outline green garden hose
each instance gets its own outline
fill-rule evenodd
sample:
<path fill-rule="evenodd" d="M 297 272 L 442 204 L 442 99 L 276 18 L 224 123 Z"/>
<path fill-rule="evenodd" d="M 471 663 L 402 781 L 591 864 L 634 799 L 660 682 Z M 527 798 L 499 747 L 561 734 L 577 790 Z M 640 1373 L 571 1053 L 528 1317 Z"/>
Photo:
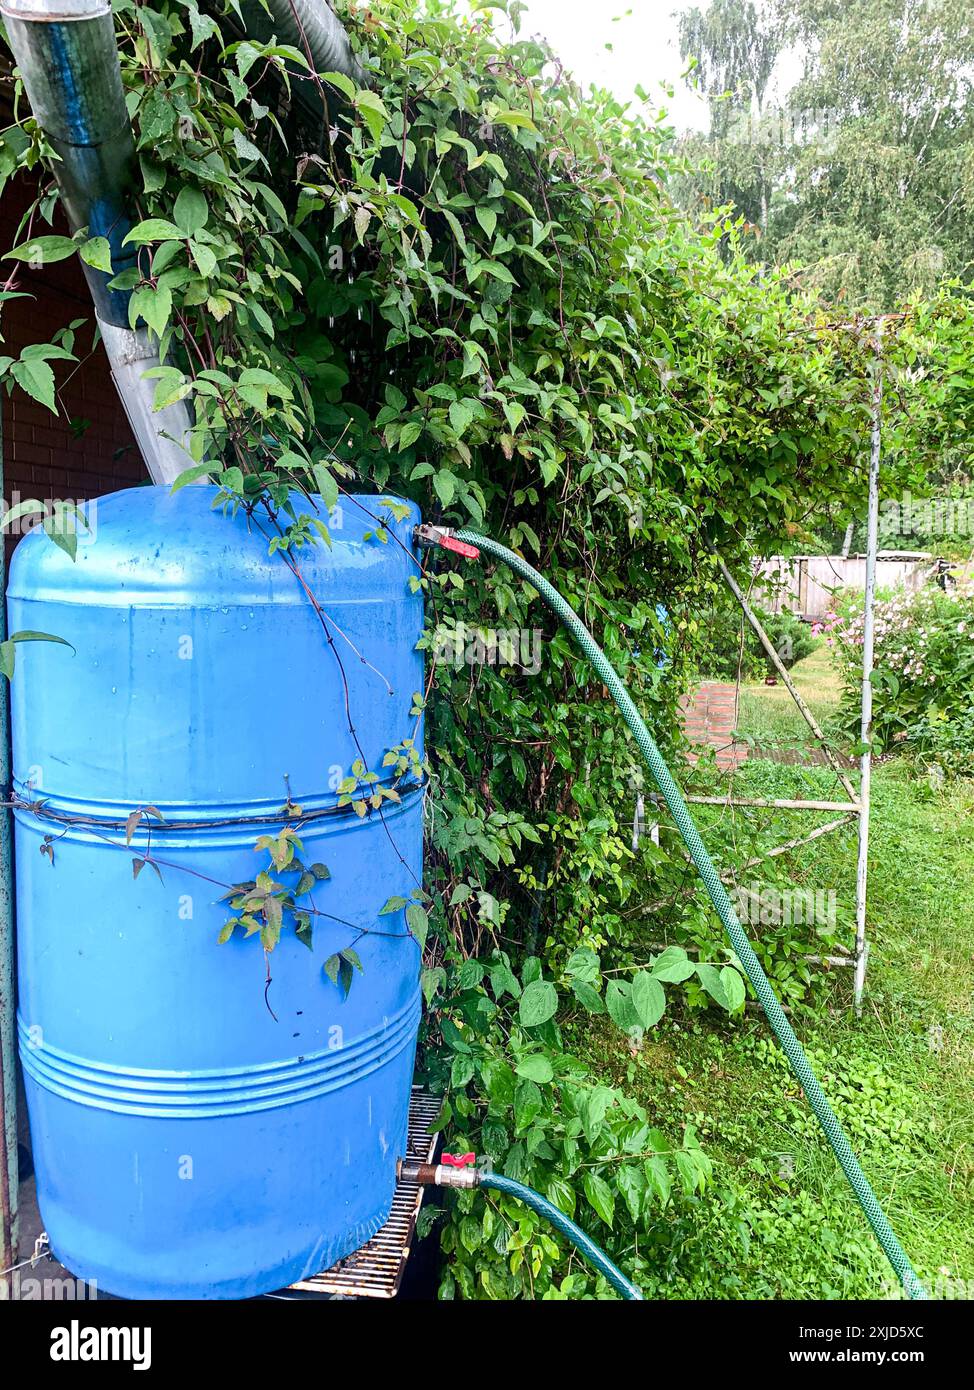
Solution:
<path fill-rule="evenodd" d="M 927 1299 L 928 1293 L 909 1262 L 854 1153 L 843 1128 L 830 1105 L 738 919 L 728 895 L 677 786 L 648 729 L 616 671 L 574 610 L 546 579 L 521 557 L 492 539 L 466 529 L 439 535 L 482 551 L 507 565 L 517 576 L 531 584 L 569 632 L 615 700 L 668 807 L 734 949 L 777 1038 L 852 1189 L 904 1291 L 912 1299 Z"/>
<path fill-rule="evenodd" d="M 642 1293 L 615 1265 L 600 1247 L 567 1215 L 536 1191 L 514 1180 L 496 1173 L 481 1171 L 478 1186 L 512 1195 L 545 1219 L 574 1245 L 591 1266 L 604 1276 L 613 1288 L 626 1300 L 642 1300 Z"/>

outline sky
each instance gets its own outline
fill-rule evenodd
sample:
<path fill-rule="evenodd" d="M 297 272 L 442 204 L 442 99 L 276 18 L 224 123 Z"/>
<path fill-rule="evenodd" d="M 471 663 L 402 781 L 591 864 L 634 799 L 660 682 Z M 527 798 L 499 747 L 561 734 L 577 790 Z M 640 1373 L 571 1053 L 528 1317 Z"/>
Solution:
<path fill-rule="evenodd" d="M 694 0 L 574 0 L 527 0 L 527 8 L 522 18 L 522 34 L 544 34 L 584 88 L 593 82 L 611 89 L 618 98 L 631 98 L 637 85 L 649 92 L 653 109 L 664 108 L 677 129 L 704 130 L 709 128 L 708 107 L 700 94 L 692 90 L 692 79 L 681 81 L 685 66 L 679 51 L 678 14 L 693 6 Z M 788 88 L 799 74 L 796 57 L 785 59 L 778 86 Z M 662 84 L 673 86 L 673 97 L 665 96 Z M 704 8 L 708 0 L 695 0 Z"/>
<path fill-rule="evenodd" d="M 522 33 L 543 33 L 584 87 L 593 82 L 611 89 L 618 97 L 629 98 L 639 84 L 666 110 L 678 128 L 707 129 L 708 117 L 706 102 L 679 79 L 685 66 L 679 52 L 677 12 L 691 7 L 685 0 L 598 0 L 530 0 L 522 21 Z M 664 95 L 660 84 L 668 81 L 676 90 L 672 99 Z"/>

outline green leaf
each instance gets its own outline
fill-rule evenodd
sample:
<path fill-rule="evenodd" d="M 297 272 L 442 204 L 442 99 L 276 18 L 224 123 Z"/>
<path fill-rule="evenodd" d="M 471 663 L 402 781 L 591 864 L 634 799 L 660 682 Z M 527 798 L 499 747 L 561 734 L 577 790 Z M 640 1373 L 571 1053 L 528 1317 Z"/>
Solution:
<path fill-rule="evenodd" d="M 473 1058 L 468 1055 L 456 1054 L 453 1059 L 451 1066 L 451 1088 L 458 1089 L 465 1087 L 474 1076 L 476 1068 Z"/>
<path fill-rule="evenodd" d="M 519 1002 L 519 1019 L 523 1027 L 536 1027 L 546 1022 L 555 1015 L 558 1005 L 558 996 L 556 988 L 552 983 L 542 980 L 536 980 L 526 986 Z"/>
<path fill-rule="evenodd" d="M 155 146 L 171 134 L 176 123 L 177 113 L 164 84 L 159 84 L 151 87 L 139 110 L 139 139 L 138 144 L 140 149 Z"/>
<path fill-rule="evenodd" d="M 171 491 L 175 493 L 185 486 L 209 475 L 212 469 L 210 464 L 200 464 L 189 468 L 180 473 L 172 484 Z"/>
<path fill-rule="evenodd" d="M 525 1079 L 520 1081 L 515 1090 L 514 1103 L 515 1120 L 518 1131 L 522 1132 L 530 1126 L 544 1108 L 544 1104 L 542 1094 L 535 1082 Z"/>
<path fill-rule="evenodd" d="M 569 1217 L 574 1217 L 576 1206 L 575 1192 L 570 1182 L 563 1178 L 554 1177 L 548 1182 L 545 1195 L 557 1208 Z"/>
<path fill-rule="evenodd" d="M 79 250 L 79 244 L 69 237 L 51 235 L 32 238 L 4 254 L 4 259 L 25 260 L 36 266 L 54 263 L 70 257 Z"/>
<path fill-rule="evenodd" d="M 146 286 L 138 289 L 134 292 L 129 303 L 129 321 L 132 328 L 136 328 L 140 317 L 144 320 L 160 339 L 167 326 L 172 309 L 172 291 L 165 287 L 154 288 Z"/>
<path fill-rule="evenodd" d="M 469 425 L 475 417 L 477 412 L 472 403 L 467 398 L 451 403 L 448 412 L 450 421 L 457 435 L 462 437 Z"/>
<path fill-rule="evenodd" d="M 108 274 L 112 274 L 111 251 L 109 240 L 103 236 L 96 236 L 83 243 L 79 252 L 81 260 L 93 268 Z"/>
<path fill-rule="evenodd" d="M 442 967 L 434 967 L 436 968 L 423 970 L 420 978 L 421 986 L 425 1003 L 429 1006 L 436 995 L 444 986 L 446 982 L 446 970 Z"/>
<path fill-rule="evenodd" d="M 218 265 L 217 257 L 211 248 L 193 239 L 190 243 L 190 253 L 201 275 L 205 278 L 212 276 Z"/>
<path fill-rule="evenodd" d="M 695 968 L 683 948 L 672 946 L 665 949 L 656 959 L 653 964 L 651 973 L 657 979 L 666 983 L 681 983 L 693 975 Z"/>
<path fill-rule="evenodd" d="M 681 1181 L 685 1195 L 690 1196 L 697 1190 L 700 1185 L 701 1175 L 690 1157 L 686 1153 L 679 1151 L 674 1154 L 674 1159 Z"/>
<path fill-rule="evenodd" d="M 360 205 L 356 208 L 353 221 L 357 239 L 360 244 L 364 243 L 364 238 L 372 219 L 372 213 L 370 209 L 364 205 Z"/>
<path fill-rule="evenodd" d="M 497 212 L 478 204 L 474 209 L 476 218 L 479 223 L 489 238 L 493 238 L 497 224 Z"/>
<path fill-rule="evenodd" d="M 644 1170 L 634 1164 L 620 1164 L 616 1172 L 616 1186 L 625 1203 L 631 1219 L 635 1222 L 639 1220 L 647 1187 L 647 1181 Z"/>
<path fill-rule="evenodd" d="M 745 1003 L 746 995 L 746 990 L 741 974 L 731 966 L 725 966 L 720 973 L 720 980 L 727 1010 L 732 1013 L 741 1009 Z"/>
<path fill-rule="evenodd" d="M 593 986 L 584 980 L 575 980 L 572 986 L 573 992 L 578 1000 L 588 1012 L 600 1016 L 606 1012 L 606 1006 L 601 996 Z"/>
<path fill-rule="evenodd" d="M 672 1178 L 664 1158 L 660 1156 L 654 1156 L 646 1160 L 644 1168 L 649 1191 L 655 1191 L 663 1205 L 669 1200 L 672 1188 Z"/>
<path fill-rule="evenodd" d="M 641 1025 L 632 1001 L 630 984 L 615 980 L 611 980 L 608 984 L 606 992 L 606 1005 L 609 1015 L 619 1028 L 628 1033 Z"/>
<path fill-rule="evenodd" d="M 468 246 L 462 226 L 459 220 L 453 212 L 446 208 L 442 208 L 441 210 L 457 241 L 459 247 L 465 258 L 468 254 Z"/>
<path fill-rule="evenodd" d="M 123 241 L 123 245 L 131 243 L 138 245 L 149 244 L 156 241 L 179 240 L 184 238 L 185 234 L 180 227 L 169 221 L 159 218 L 151 218 L 138 223 L 128 232 Z"/>
<path fill-rule="evenodd" d="M 9 529 L 24 516 L 47 512 L 47 508 L 45 503 L 37 499 L 25 499 L 11 507 L 4 516 L 2 525 L 4 529 Z"/>
<path fill-rule="evenodd" d="M 659 980 L 645 970 L 634 975 L 631 988 L 631 1003 L 643 1028 L 652 1028 L 658 1023 L 664 1012 L 666 1003 L 664 990 Z"/>
<path fill-rule="evenodd" d="M 610 1088 L 603 1086 L 596 1086 L 585 1092 L 578 1103 L 578 1111 L 586 1138 L 590 1144 L 594 1144 L 602 1133 L 604 1119 L 614 1099 L 614 1093 Z"/>
<path fill-rule="evenodd" d="M 323 82 L 327 82 L 336 87 L 351 101 L 354 97 L 357 89 L 355 83 L 346 74 L 335 71 L 328 71 L 320 75 Z"/>
<path fill-rule="evenodd" d="M 599 984 L 601 977 L 601 966 L 599 957 L 592 949 L 585 947 L 578 947 L 570 955 L 566 964 L 566 970 L 574 979 L 584 981 L 591 985 Z"/>
<path fill-rule="evenodd" d="M 55 402 L 55 380 L 53 371 L 46 361 L 35 359 L 22 359 L 12 363 L 9 370 L 12 377 L 26 393 L 56 414 L 57 409 Z"/>
<path fill-rule="evenodd" d="M 701 963 L 696 966 L 696 972 L 701 984 L 707 993 L 722 1007 L 728 1008 L 726 995 L 720 971 L 714 966 L 706 963 Z"/>
<path fill-rule="evenodd" d="M 72 561 L 76 560 L 78 544 L 77 532 L 73 520 L 66 521 L 64 511 L 59 511 L 45 519 L 43 523 L 43 530 L 55 544 L 67 554 Z"/>
<path fill-rule="evenodd" d="M 190 3 L 189 12 L 192 35 L 191 51 L 195 51 L 197 47 L 207 39 L 219 35 L 219 29 L 214 20 L 209 16 L 203 16 L 195 3 Z"/>
<path fill-rule="evenodd" d="M 313 935 L 313 922 L 310 914 L 306 912 L 296 912 L 295 916 L 297 937 L 307 949 L 313 952 L 314 948 Z"/>
<path fill-rule="evenodd" d="M 585 1173 L 583 1179 L 583 1189 L 588 1203 L 604 1223 L 611 1228 L 614 1220 L 614 1195 L 607 1182 L 593 1170 L 589 1169 Z"/>
<path fill-rule="evenodd" d="M 521 1061 L 515 1069 L 518 1076 L 529 1079 L 540 1085 L 546 1084 L 552 1080 L 554 1075 L 554 1070 L 548 1058 L 541 1054 L 532 1054 Z"/>
<path fill-rule="evenodd" d="M 12 643 L 31 642 L 46 642 L 69 647 L 72 652 L 76 650 L 73 645 L 64 638 L 41 631 L 33 630 L 18 630 L 11 634 L 7 640 Z"/>
<path fill-rule="evenodd" d="M 235 151 L 241 160 L 247 162 L 258 161 L 266 166 L 267 162 L 260 150 L 253 142 L 248 139 L 240 129 L 234 129 L 232 136 L 232 143 Z"/>
<path fill-rule="evenodd" d="M 414 903 L 407 907 L 405 915 L 408 926 L 417 940 L 420 950 L 424 950 L 429 926 L 428 915 L 421 905 Z"/>
<path fill-rule="evenodd" d="M 332 473 L 324 464 L 317 463 L 313 465 L 312 470 L 316 485 L 326 507 L 330 511 L 336 506 L 339 496 L 339 490 L 338 485 Z"/>
<path fill-rule="evenodd" d="M 383 130 L 389 121 L 389 114 L 381 98 L 375 93 L 367 89 L 360 89 L 355 93 L 354 104 L 362 116 L 374 140 L 379 141 Z"/>
<path fill-rule="evenodd" d="M 403 428 L 400 434 L 398 447 L 400 452 L 404 451 L 418 440 L 423 431 L 423 422 L 414 420 L 406 423 Z"/>
<path fill-rule="evenodd" d="M 434 491 L 444 507 L 449 506 L 452 502 L 456 494 L 457 481 L 454 475 L 445 469 L 441 469 L 432 479 Z"/>
<path fill-rule="evenodd" d="M 221 322 L 231 311 L 233 306 L 231 300 L 224 295 L 215 294 L 207 297 L 206 301 L 209 312 L 217 322 Z"/>

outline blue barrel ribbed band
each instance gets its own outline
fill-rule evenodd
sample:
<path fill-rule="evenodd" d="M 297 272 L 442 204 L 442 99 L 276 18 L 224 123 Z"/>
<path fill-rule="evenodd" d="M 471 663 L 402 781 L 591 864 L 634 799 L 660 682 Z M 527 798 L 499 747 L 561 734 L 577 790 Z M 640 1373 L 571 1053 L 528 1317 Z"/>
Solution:
<path fill-rule="evenodd" d="M 118 1068 L 68 1054 L 38 1039 L 37 1030 L 19 1019 L 20 1054 L 25 1073 L 42 1088 L 74 1103 L 113 1112 L 163 1118 L 211 1118 L 274 1109 L 334 1092 L 375 1072 L 413 1046 L 421 1011 L 421 992 L 417 990 L 406 1005 L 377 1028 L 338 1048 L 328 1048 L 291 1059 L 220 1071 L 185 1072 Z"/>

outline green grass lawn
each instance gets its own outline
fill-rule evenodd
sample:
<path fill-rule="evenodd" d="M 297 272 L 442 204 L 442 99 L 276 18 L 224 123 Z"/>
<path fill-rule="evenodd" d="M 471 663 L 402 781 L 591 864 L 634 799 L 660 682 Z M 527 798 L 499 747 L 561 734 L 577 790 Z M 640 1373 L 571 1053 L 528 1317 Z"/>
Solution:
<path fill-rule="evenodd" d="M 864 1016 L 857 1021 L 851 1008 L 851 970 L 835 970 L 825 978 L 814 1007 L 797 1011 L 794 1024 L 917 1271 L 949 1296 L 961 1296 L 953 1281 L 965 1279 L 974 1295 L 974 1026 L 971 1007 L 974 952 L 974 784 L 962 781 L 938 790 L 911 776 L 907 764 L 893 761 L 874 772 L 869 909 L 870 962 Z M 644 1280 L 649 1296 L 685 1298 L 876 1298 L 888 1293 L 890 1272 L 761 1014 L 751 1014 L 735 1027 L 712 1012 L 669 1017 L 635 1058 L 619 1048 L 618 1035 L 607 1027 L 571 1039 L 600 1072 L 631 1089 L 671 1131 L 688 1117 L 695 1123 L 716 1166 L 712 1191 L 695 1206 L 669 1217 L 662 1263 L 649 1260 Z M 851 901 L 855 869 L 854 835 L 826 836 L 794 854 L 790 868 L 798 882 L 843 885 L 844 901 Z M 735 776 L 738 793 L 795 796 L 812 787 L 834 787 L 834 775 L 754 760 Z M 741 729 L 753 734 L 792 719 L 784 689 L 751 687 L 742 706 Z M 836 695 L 818 652 L 798 678 L 827 717 Z M 769 843 L 798 833 L 801 819 L 765 815 Z M 706 807 L 702 821 L 726 814 Z"/>
<path fill-rule="evenodd" d="M 780 680 L 774 687 L 753 681 L 742 685 L 739 709 L 739 729 L 761 746 L 809 747 L 815 745 L 814 737 L 787 688 Z M 827 733 L 832 728 L 841 689 L 839 677 L 831 662 L 829 649 L 824 640 L 818 649 L 794 667 L 790 674 L 797 688 L 820 725 Z"/>

